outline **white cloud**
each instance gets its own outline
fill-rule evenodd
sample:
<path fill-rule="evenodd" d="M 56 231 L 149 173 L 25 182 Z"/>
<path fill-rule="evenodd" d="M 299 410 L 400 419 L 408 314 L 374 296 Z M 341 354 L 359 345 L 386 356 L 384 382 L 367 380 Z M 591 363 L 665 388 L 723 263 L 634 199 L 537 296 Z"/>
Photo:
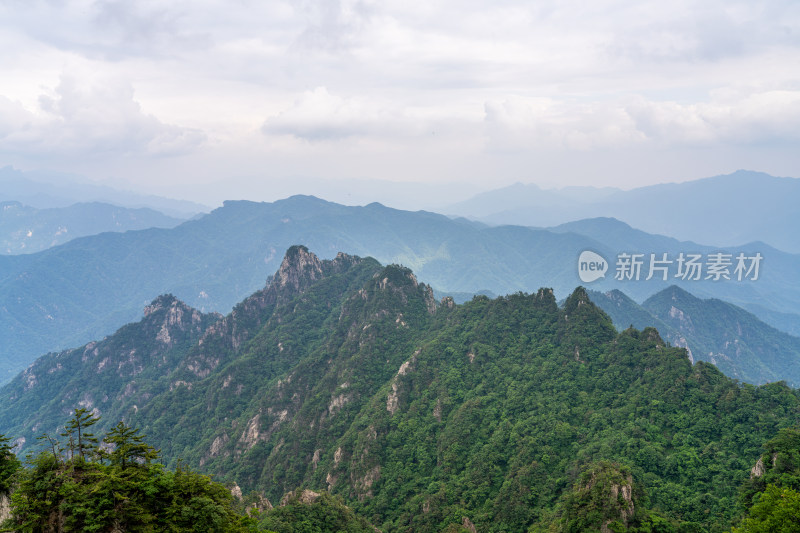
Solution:
<path fill-rule="evenodd" d="M 485 105 L 485 124 L 488 148 L 496 151 L 559 150 L 638 149 L 649 143 L 658 146 L 757 145 L 800 142 L 800 90 L 772 89 L 738 87 L 710 91 L 705 100 L 688 103 L 665 99 L 653 99 L 635 95 L 612 101 L 582 101 L 541 98 L 512 97 L 501 100 L 487 101 Z"/>
<path fill-rule="evenodd" d="M 582 103 L 556 100 L 549 98 L 527 98 L 515 97 L 499 101 L 490 101 L 485 104 L 485 123 L 489 149 L 494 151 L 551 150 L 582 151 L 625 146 L 634 147 L 645 138 L 622 107 L 601 102 Z"/>
<path fill-rule="evenodd" d="M 268 135 L 289 135 L 310 141 L 335 140 L 371 135 L 380 138 L 408 131 L 412 126 L 412 120 L 404 116 L 400 110 L 378 104 L 365 99 L 345 98 L 330 94 L 325 87 L 318 87 L 313 90 L 304 92 L 291 106 L 275 116 L 268 118 L 262 128 L 262 132 Z"/>
<path fill-rule="evenodd" d="M 30 110 L 14 104 L 6 98 L 0 98 L 0 120 L 7 125 L 4 132 L 0 129 L 0 152 L 13 152 L 34 155 L 43 153 L 82 157 L 139 155 L 166 156 L 191 152 L 206 140 L 203 132 L 163 123 L 155 117 L 144 112 L 134 98 L 133 90 L 129 83 L 117 80 L 106 80 L 96 85 L 81 84 L 69 77 L 64 77 L 52 93 L 40 95 L 38 109 Z"/>
<path fill-rule="evenodd" d="M 729 90 L 712 92 L 710 101 L 686 104 L 669 101 L 650 101 L 639 98 L 625 108 L 635 122 L 638 129 L 651 140 L 675 144 L 691 144 L 730 143 L 743 145 L 752 144 L 797 142 L 800 138 L 800 91 L 784 90 L 772 90 L 742 94 Z"/>
<path fill-rule="evenodd" d="M 0 7 L 0 72 L 0 154 L 29 154 L 31 158 L 68 171 L 76 159 L 106 157 L 91 170 L 100 175 L 116 174 L 113 157 L 136 154 L 139 173 L 156 181 L 198 172 L 182 172 L 175 158 L 167 165 L 162 155 L 187 154 L 195 169 L 206 170 L 205 158 L 219 160 L 218 172 L 234 172 L 250 153 L 250 168 L 280 168 L 283 174 L 344 175 L 423 173 L 431 179 L 458 180 L 466 171 L 498 176 L 497 167 L 513 181 L 545 152 L 554 173 L 575 164 L 573 152 L 615 151 L 603 161 L 627 161 L 625 169 L 612 173 L 619 184 L 650 175 L 662 148 L 672 163 L 691 145 L 730 147 L 752 167 L 766 168 L 775 160 L 797 161 L 789 152 L 798 135 L 796 65 L 800 59 L 800 3 L 790 0 L 627 1 L 419 0 L 178 0 L 167 2 L 156 0 L 5 0 Z M 381 170 L 388 153 L 404 164 Z M 621 157 L 626 152 L 649 150 L 647 158 Z M 762 149 L 765 142 L 782 150 L 782 158 Z M 221 153 L 237 154 L 224 164 Z M 783 174 L 799 173 L 787 163 Z"/>
<path fill-rule="evenodd" d="M 358 44 L 359 34 L 369 22 L 370 15 L 373 11 L 373 2 L 361 0 L 306 0 L 298 3 L 299 9 L 303 14 L 307 22 L 306 26 L 296 38 L 293 44 L 298 48 L 319 51 L 327 51 L 336 52 L 350 49 Z"/>
<path fill-rule="evenodd" d="M 33 120 L 33 115 L 24 108 L 22 104 L 13 101 L 1 95 L 0 96 L 0 144 L 5 139 L 17 135 L 21 135 L 25 130 L 29 129 Z"/>

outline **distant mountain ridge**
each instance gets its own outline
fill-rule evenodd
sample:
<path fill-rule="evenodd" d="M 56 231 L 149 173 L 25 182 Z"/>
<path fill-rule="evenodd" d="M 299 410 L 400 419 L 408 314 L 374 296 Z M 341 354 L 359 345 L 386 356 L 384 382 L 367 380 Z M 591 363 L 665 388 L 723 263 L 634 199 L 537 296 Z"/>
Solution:
<path fill-rule="evenodd" d="M 74 204 L 68 207 L 39 209 L 24 205 L 18 202 L 0 202 L 0 253 L 7 254 L 34 253 L 82 236 L 93 235 L 108 231 L 121 232 L 155 227 L 172 228 L 183 222 L 183 219 L 168 216 L 148 208 L 126 208 L 98 202 Z"/>
<path fill-rule="evenodd" d="M 663 337 L 674 345 L 687 348 L 691 361 L 706 361 L 712 363 L 728 376 L 748 382 L 759 384 L 780 380 L 784 380 L 794 387 L 800 386 L 800 339 L 769 326 L 747 311 L 731 304 L 717 299 L 701 299 L 676 286 L 672 286 L 653 295 L 640 305 L 617 289 L 604 293 L 589 291 L 590 299 L 608 314 L 620 330 L 632 325 L 637 328 L 656 327 Z"/>
<path fill-rule="evenodd" d="M 400 211 L 375 204 L 350 208 L 303 195 L 272 203 L 228 202 L 208 215 L 173 228 L 110 233 L 81 238 L 35 254 L 0 257 L 0 335 L 5 341 L 0 347 L 0 369 L 7 380 L 44 352 L 65 349 L 105 335 L 138 316 L 141 308 L 157 294 L 170 293 L 203 312 L 229 310 L 237 302 L 259 288 L 280 263 L 280 250 L 304 241 L 325 259 L 332 259 L 339 250 L 358 256 L 371 256 L 384 263 L 400 263 L 423 275 L 439 293 L 474 293 L 484 290 L 498 295 L 550 285 L 561 296 L 582 283 L 577 274 L 577 258 L 582 250 L 593 249 L 610 260 L 618 250 L 616 240 L 607 245 L 601 241 L 605 234 L 622 242 L 636 229 L 612 220 L 618 231 L 609 231 L 607 220 L 600 231 L 590 232 L 596 222 L 588 221 L 582 232 L 543 230 L 512 226 L 490 227 L 429 212 Z M 761 280 L 753 283 L 685 282 L 682 286 L 703 297 L 719 297 L 738 305 L 759 304 L 789 321 L 800 312 L 800 288 L 796 282 L 800 257 L 760 247 L 766 258 Z M 589 287 L 603 291 L 619 288 L 640 301 L 675 282 L 670 280 L 615 283 L 611 275 Z M 682 250 L 685 244 L 652 235 L 654 252 Z M 693 245 L 695 251 L 710 252 L 715 249 Z"/>
<path fill-rule="evenodd" d="M 800 237 L 795 229 L 800 226 L 800 179 L 775 177 L 759 172 L 740 170 L 731 174 L 678 183 L 668 183 L 625 190 L 585 187 L 579 196 L 568 190 L 543 190 L 532 184 L 518 184 L 480 194 L 469 200 L 442 209 L 446 213 L 470 217 L 492 224 L 515 224 L 540 227 L 555 226 L 578 219 L 612 217 L 649 233 L 669 235 L 675 238 L 725 247 L 760 241 L 790 253 L 800 253 Z"/>
<path fill-rule="evenodd" d="M 69 174 L 38 171 L 23 172 L 10 166 L 0 167 L 0 201 L 15 201 L 41 209 L 67 207 L 74 204 L 95 202 L 112 204 L 130 208 L 149 208 L 171 216 L 184 219 L 208 211 L 209 207 L 192 202 L 119 190 L 108 186 L 86 183 L 85 178 Z"/>
<path fill-rule="evenodd" d="M 605 257 L 611 263 L 605 278 L 591 284 L 591 288 L 602 291 L 619 289 L 639 301 L 643 301 L 654 293 L 676 284 L 695 295 L 706 298 L 721 298 L 749 311 L 774 327 L 800 337 L 800 312 L 785 296 L 793 293 L 800 284 L 800 256 L 786 253 L 759 242 L 750 243 L 737 247 L 722 249 L 644 232 L 614 218 L 600 217 L 575 221 L 550 228 L 554 232 L 576 233 L 600 242 L 607 251 Z M 699 254 L 705 269 L 709 256 L 719 252 L 727 252 L 731 263 L 728 273 L 732 280 L 720 280 L 706 279 L 709 273 L 704 270 L 698 280 L 683 280 L 677 277 L 677 260 L 680 254 Z M 761 273 L 770 279 L 764 283 L 765 278 L 761 277 L 756 282 L 737 281 L 734 272 L 736 255 L 741 252 L 750 257 L 760 254 L 764 258 Z M 639 280 L 615 280 L 617 263 L 620 253 L 641 254 L 643 263 Z M 646 280 L 652 253 L 658 261 L 666 254 L 671 262 L 667 280 L 661 280 L 659 274 L 650 280 Z"/>

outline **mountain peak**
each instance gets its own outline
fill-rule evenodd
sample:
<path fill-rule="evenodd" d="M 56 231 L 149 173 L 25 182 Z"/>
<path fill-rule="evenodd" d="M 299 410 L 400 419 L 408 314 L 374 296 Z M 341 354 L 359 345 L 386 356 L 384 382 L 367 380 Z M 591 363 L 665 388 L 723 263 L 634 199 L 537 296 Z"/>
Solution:
<path fill-rule="evenodd" d="M 565 301 L 562 308 L 563 318 L 568 325 L 568 330 L 582 330 L 581 324 L 592 324 L 593 334 L 588 336 L 582 333 L 578 336 L 582 337 L 582 342 L 589 342 L 606 341 L 616 336 L 616 331 L 611 320 L 605 312 L 593 303 L 584 287 L 578 286 Z"/>
<path fill-rule="evenodd" d="M 163 309 L 164 309 L 179 305 L 186 307 L 188 306 L 171 294 L 162 294 L 153 300 L 149 305 L 145 306 L 143 313 L 145 318 Z"/>
<path fill-rule="evenodd" d="M 659 295 L 664 298 L 668 298 L 673 301 L 695 301 L 700 299 L 684 289 L 676 285 L 672 285 L 652 296 L 648 300 L 657 298 Z"/>
<path fill-rule="evenodd" d="M 317 256 L 309 251 L 308 248 L 302 245 L 294 245 L 288 249 L 273 281 L 279 288 L 291 287 L 298 291 L 301 286 L 307 283 L 321 278 L 323 274 L 322 263 Z"/>
<path fill-rule="evenodd" d="M 581 306 L 587 304 L 591 304 L 591 302 L 585 288 L 581 286 L 578 286 L 565 301 L 564 306 L 564 310 L 569 313 Z"/>

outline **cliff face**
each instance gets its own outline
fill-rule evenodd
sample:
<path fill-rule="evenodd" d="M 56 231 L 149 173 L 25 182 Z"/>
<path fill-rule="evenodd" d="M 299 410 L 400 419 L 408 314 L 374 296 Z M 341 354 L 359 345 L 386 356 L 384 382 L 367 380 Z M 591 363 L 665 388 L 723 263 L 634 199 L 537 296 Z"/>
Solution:
<path fill-rule="evenodd" d="M 10 517 L 10 500 L 7 494 L 0 494 L 0 525 L 4 521 Z"/>
<path fill-rule="evenodd" d="M 306 247 L 302 246 L 292 246 L 287 252 L 278 270 L 273 279 L 275 286 L 280 289 L 290 289 L 296 291 L 300 291 L 301 287 L 305 287 L 322 277 L 323 273 L 322 263 L 316 255 L 310 253 Z"/>
<path fill-rule="evenodd" d="M 207 329 L 198 343 L 188 354 L 181 365 L 180 382 L 187 383 L 207 377 L 210 373 L 240 352 L 245 344 L 264 327 L 273 316 L 276 308 L 289 302 L 305 291 L 316 282 L 324 278 L 343 274 L 350 269 L 364 263 L 364 259 L 340 253 L 332 260 L 321 260 L 304 246 L 292 246 L 287 252 L 276 274 L 268 278 L 266 286 L 235 306 L 231 313 Z M 371 260 L 366 263 L 374 268 L 378 267 L 377 261 Z"/>

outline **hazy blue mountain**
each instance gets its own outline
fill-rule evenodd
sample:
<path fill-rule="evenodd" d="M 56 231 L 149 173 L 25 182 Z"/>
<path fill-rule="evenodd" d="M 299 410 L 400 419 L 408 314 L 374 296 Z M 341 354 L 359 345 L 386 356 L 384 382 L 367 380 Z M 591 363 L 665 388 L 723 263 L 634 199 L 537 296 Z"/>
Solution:
<path fill-rule="evenodd" d="M 783 379 L 795 386 L 800 386 L 800 338 L 794 337 L 763 323 L 752 314 L 727 302 L 716 299 L 699 299 L 675 285 L 647 299 L 642 306 L 659 319 L 692 339 L 697 347 L 693 352 L 696 359 L 711 361 L 729 376 L 746 381 L 762 383 Z"/>
<path fill-rule="evenodd" d="M 298 196 L 272 203 L 230 202 L 203 217 L 172 228 L 110 233 L 81 238 L 35 254 L 0 257 L 0 335 L 5 341 L 0 347 L 0 365 L 7 380 L 42 353 L 79 345 L 109 333 L 137 317 L 140 311 L 156 294 L 170 293 L 201 311 L 227 312 L 235 303 L 259 288 L 279 264 L 281 251 L 298 242 L 305 242 L 327 260 L 341 250 L 361 256 L 371 256 L 385 264 L 399 263 L 414 269 L 440 293 L 475 293 L 484 290 L 498 295 L 533 290 L 549 285 L 562 297 L 581 284 L 576 263 L 580 252 L 591 248 L 611 261 L 623 236 L 608 245 L 598 239 L 610 230 L 597 231 L 596 238 L 576 233 L 511 226 L 489 227 L 428 212 L 399 211 L 376 204 L 350 208 L 311 197 Z M 681 285 L 696 294 L 727 299 L 739 305 L 753 302 L 780 313 L 800 313 L 800 286 L 795 282 L 800 268 L 800 257 L 761 248 L 765 256 L 761 277 L 757 282 L 685 282 Z M 590 288 L 603 291 L 619 288 L 640 301 L 676 281 L 615 281 L 611 271 L 606 278 L 591 284 Z M 662 238 L 656 237 L 652 248 L 661 253 Z M 632 228 L 612 221 L 623 235 Z"/>
<path fill-rule="evenodd" d="M 39 209 L 16 202 L 0 202 L 0 253 L 7 254 L 32 253 L 46 249 L 79 237 L 110 231 L 121 232 L 155 227 L 170 228 L 178 225 L 185 220 L 168 216 L 148 208 L 126 208 L 97 202 L 75 204 L 67 207 Z"/>
<path fill-rule="evenodd" d="M 133 208 L 149 208 L 174 217 L 186 219 L 199 213 L 209 212 L 210 208 L 193 202 L 125 191 L 106 186 L 89 183 L 80 176 L 61 173 L 37 171 L 24 172 L 7 166 L 0 168 L 0 202 L 15 201 L 42 209 L 49 208 L 67 207 L 77 203 L 98 202 Z"/>
<path fill-rule="evenodd" d="M 552 190 L 545 190 L 533 184 L 516 183 L 505 187 L 481 193 L 467 200 L 444 207 L 443 212 L 448 213 L 453 213 L 480 219 L 491 217 L 499 213 L 506 212 L 527 211 L 530 218 L 524 219 L 527 225 L 547 226 L 552 224 L 551 219 L 557 213 L 573 207 L 580 202 L 575 199 Z M 539 223 L 531 223 L 530 220 L 539 220 Z M 574 218 L 567 215 L 566 221 Z"/>
<path fill-rule="evenodd" d="M 795 334 L 800 330 L 800 309 L 793 300 L 800 284 L 800 256 L 783 252 L 760 242 L 754 242 L 742 246 L 722 249 L 644 232 L 612 218 L 597 218 L 571 222 L 554 227 L 550 231 L 580 234 L 602 243 L 611 253 L 605 256 L 612 265 L 607 277 L 591 284 L 592 289 L 607 291 L 617 288 L 639 301 L 676 283 L 693 294 L 708 298 L 720 298 L 747 309 L 765 322 L 785 332 Z M 740 251 L 750 257 L 759 252 L 763 257 L 758 281 L 736 281 L 733 272 L 733 263 L 730 269 L 731 280 L 706 280 L 707 271 L 696 281 L 676 278 L 677 266 L 674 262 L 670 267 L 668 279 L 663 281 L 657 273 L 649 280 L 644 280 L 649 274 L 650 253 L 660 260 L 665 252 L 670 260 L 676 261 L 679 254 L 700 253 L 705 262 L 710 255 L 721 251 L 730 253 L 732 264 Z M 640 280 L 614 280 L 616 262 L 619 253 L 640 253 L 645 255 Z"/>
<path fill-rule="evenodd" d="M 229 202 L 208 215 L 170 229 L 152 229 L 119 234 L 109 233 L 77 239 L 34 255 L 0 257 L 0 336 L 9 341 L 0 346 L 3 373 L 9 378 L 39 354 L 72 346 L 97 338 L 134 319 L 154 294 L 172 293 L 202 311 L 227 311 L 239 300 L 259 287 L 280 261 L 280 251 L 297 242 L 305 242 L 331 257 L 338 249 L 418 268 L 443 291 L 474 292 L 486 289 L 499 293 L 524 289 L 546 278 L 565 292 L 576 285 L 572 271 L 563 269 L 564 257 L 573 258 L 580 250 L 597 244 L 585 237 L 517 227 L 485 228 L 432 213 L 398 211 L 375 204 L 363 207 L 347 207 L 313 198 L 300 196 L 273 203 Z"/>
<path fill-rule="evenodd" d="M 663 322 L 617 288 L 607 292 L 588 290 L 587 292 L 592 302 L 604 311 L 611 319 L 616 328 L 621 331 L 631 326 L 637 329 L 643 329 L 647 327 L 655 327 L 663 338 L 679 346 L 686 347 L 683 343 L 676 343 L 673 337 L 677 330 Z"/>
<path fill-rule="evenodd" d="M 744 381 L 759 384 L 780 380 L 784 380 L 795 387 L 800 385 L 800 338 L 775 329 L 745 310 L 718 299 L 700 299 L 674 285 L 652 296 L 640 305 L 618 290 L 602 293 L 590 290 L 589 295 L 593 302 L 608 314 L 618 329 L 624 329 L 631 325 L 637 328 L 656 327 L 663 338 L 674 345 L 687 348 L 691 361 L 710 361 L 727 375 Z"/>
<path fill-rule="evenodd" d="M 763 173 L 741 170 L 731 174 L 680 183 L 659 184 L 625 191 L 585 188 L 579 196 L 566 190 L 543 190 L 533 185 L 519 184 L 480 194 L 469 200 L 449 206 L 444 212 L 475 218 L 493 224 L 516 224 L 534 226 L 553 226 L 579 219 L 598 217 L 613 217 L 649 233 L 670 235 L 680 240 L 689 240 L 720 246 L 739 245 L 754 241 L 763 241 L 773 247 L 793 253 L 800 253 L 800 237 L 796 230 L 800 225 L 800 179 L 774 177 Z"/>
<path fill-rule="evenodd" d="M 746 303 L 741 306 L 755 315 L 768 324 L 782 331 L 790 334 L 796 337 L 800 337 L 800 315 L 791 313 L 784 313 L 776 311 L 759 304 L 750 303 Z"/>

